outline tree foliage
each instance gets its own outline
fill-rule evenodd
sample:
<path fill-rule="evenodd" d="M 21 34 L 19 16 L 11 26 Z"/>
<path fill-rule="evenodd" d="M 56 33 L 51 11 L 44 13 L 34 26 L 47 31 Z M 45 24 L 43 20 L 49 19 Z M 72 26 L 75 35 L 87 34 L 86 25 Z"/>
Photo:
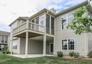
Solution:
<path fill-rule="evenodd" d="M 80 34 L 86 32 L 92 32 L 92 17 L 87 15 L 88 14 L 84 14 L 88 11 L 87 10 L 86 6 L 82 6 L 84 7 L 81 7 L 77 10 L 76 11 L 73 15 L 74 17 L 74 19 L 69 23 L 67 27 L 70 29 L 72 29 L 76 34 Z"/>

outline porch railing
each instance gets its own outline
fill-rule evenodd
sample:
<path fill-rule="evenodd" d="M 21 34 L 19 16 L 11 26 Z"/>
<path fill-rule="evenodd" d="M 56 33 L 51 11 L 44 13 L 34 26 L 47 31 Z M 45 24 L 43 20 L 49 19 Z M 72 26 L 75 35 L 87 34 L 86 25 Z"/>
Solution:
<path fill-rule="evenodd" d="M 13 28 L 13 32 L 12 30 L 13 34 L 16 34 L 23 31 L 28 30 L 38 32 L 44 32 L 45 30 L 45 26 L 34 23 L 30 22 L 29 23 L 25 22 L 21 24 L 14 29 Z M 28 26 L 28 27 L 27 28 L 27 26 Z"/>

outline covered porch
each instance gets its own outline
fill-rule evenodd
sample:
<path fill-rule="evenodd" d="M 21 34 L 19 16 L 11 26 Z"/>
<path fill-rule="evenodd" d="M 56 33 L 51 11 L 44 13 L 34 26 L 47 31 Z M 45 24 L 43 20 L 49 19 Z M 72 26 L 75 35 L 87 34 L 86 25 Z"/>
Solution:
<path fill-rule="evenodd" d="M 16 36 L 20 38 L 20 43 L 19 41 L 17 52 L 19 53 L 13 53 L 12 56 L 24 58 L 38 57 L 47 56 L 53 56 L 53 51 L 54 41 L 54 37 L 45 35 L 43 34 L 36 34 L 28 32 L 27 32 L 23 33 L 23 34 Z M 24 38 L 24 36 L 25 36 L 25 37 Z"/>

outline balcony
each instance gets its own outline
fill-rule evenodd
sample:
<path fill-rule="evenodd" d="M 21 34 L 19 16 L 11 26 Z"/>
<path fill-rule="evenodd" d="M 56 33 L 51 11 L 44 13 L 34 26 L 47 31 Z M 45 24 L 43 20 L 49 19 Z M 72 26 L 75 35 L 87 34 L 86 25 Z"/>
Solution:
<path fill-rule="evenodd" d="M 27 21 L 25 22 L 24 22 L 19 25 L 14 29 L 13 28 L 12 34 L 13 32 L 13 36 L 17 36 L 18 35 L 26 32 L 27 31 L 33 34 L 35 33 L 36 34 L 44 34 L 45 30 L 45 26 L 44 26 L 34 23 Z"/>

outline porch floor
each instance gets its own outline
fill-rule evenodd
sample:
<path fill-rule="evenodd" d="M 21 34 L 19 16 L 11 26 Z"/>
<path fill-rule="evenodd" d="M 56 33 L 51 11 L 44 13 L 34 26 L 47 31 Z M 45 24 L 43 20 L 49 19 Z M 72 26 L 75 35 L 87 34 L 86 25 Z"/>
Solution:
<path fill-rule="evenodd" d="M 20 58 L 34 58 L 39 57 L 43 57 L 45 56 L 42 54 L 30 54 L 26 56 L 27 55 L 21 55 L 15 54 L 11 55 L 11 54 L 8 56 L 12 56 Z M 46 56 L 53 56 L 55 55 L 46 54 L 48 55 L 44 55 Z"/>

